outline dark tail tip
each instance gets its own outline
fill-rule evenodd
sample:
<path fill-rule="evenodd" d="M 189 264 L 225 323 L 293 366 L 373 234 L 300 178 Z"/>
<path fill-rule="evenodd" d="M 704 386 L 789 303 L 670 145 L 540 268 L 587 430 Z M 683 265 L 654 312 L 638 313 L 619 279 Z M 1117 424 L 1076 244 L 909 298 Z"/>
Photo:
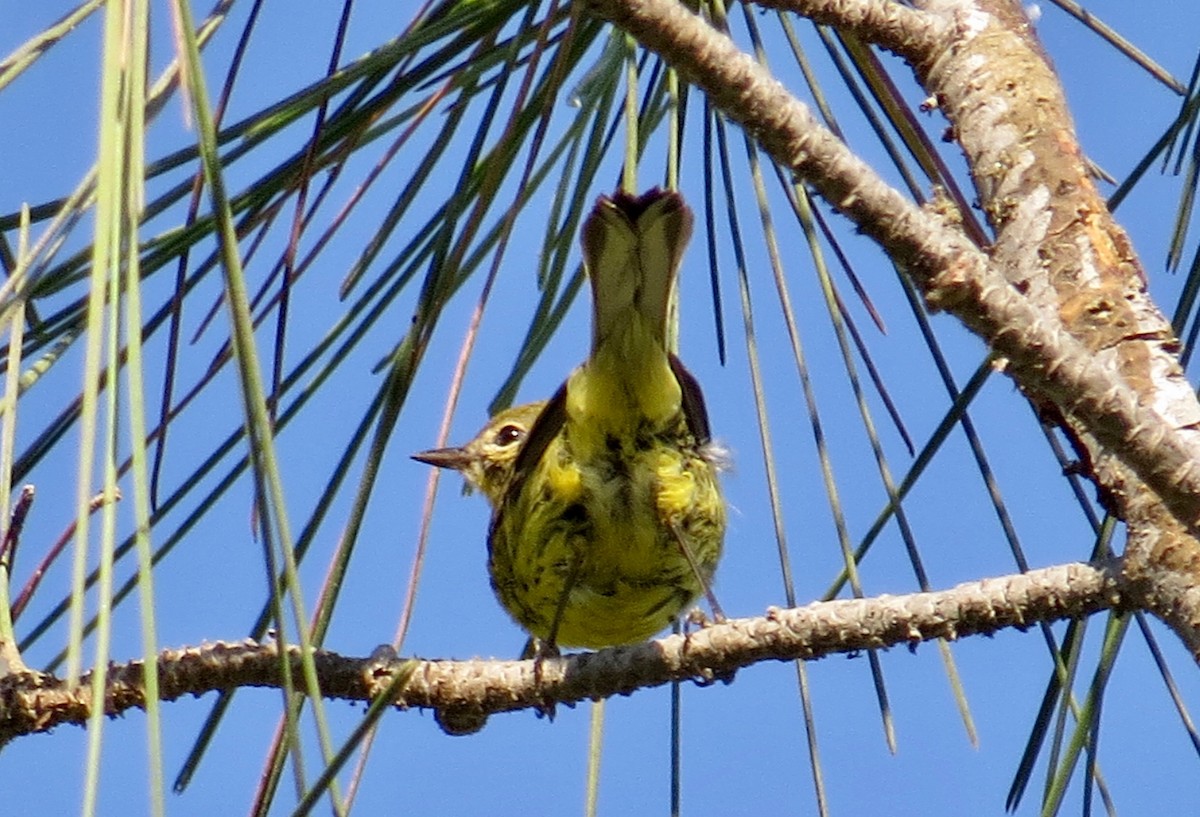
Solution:
<path fill-rule="evenodd" d="M 601 196 L 601 200 L 606 198 L 622 212 L 631 223 L 636 223 L 641 216 L 652 206 L 664 199 L 673 199 L 677 206 L 683 206 L 683 200 L 677 192 L 655 187 L 639 195 L 635 195 L 619 190 L 610 197 Z"/>

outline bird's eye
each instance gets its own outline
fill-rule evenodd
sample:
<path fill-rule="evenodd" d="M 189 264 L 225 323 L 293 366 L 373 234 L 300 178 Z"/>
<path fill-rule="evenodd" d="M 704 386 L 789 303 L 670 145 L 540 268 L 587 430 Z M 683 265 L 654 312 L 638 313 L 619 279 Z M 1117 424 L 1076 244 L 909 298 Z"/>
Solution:
<path fill-rule="evenodd" d="M 496 445 L 507 446 L 519 441 L 525 436 L 525 431 L 522 427 L 512 424 L 507 424 L 500 428 L 495 435 L 494 441 Z"/>

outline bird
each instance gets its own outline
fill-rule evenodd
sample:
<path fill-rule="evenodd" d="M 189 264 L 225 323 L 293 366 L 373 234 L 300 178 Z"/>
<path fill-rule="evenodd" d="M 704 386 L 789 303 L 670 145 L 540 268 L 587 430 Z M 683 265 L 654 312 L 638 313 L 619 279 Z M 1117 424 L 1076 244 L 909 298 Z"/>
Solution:
<path fill-rule="evenodd" d="M 488 536 L 488 567 L 491 585 L 501 605 L 531 637 L 536 650 L 556 651 L 558 646 L 597 649 L 643 641 L 665 629 L 703 594 L 716 604 L 710 588 L 723 546 L 727 513 L 719 482 L 725 454 L 713 441 L 700 384 L 668 347 L 668 321 L 673 287 L 692 228 L 692 213 L 678 192 L 655 188 L 640 196 L 621 191 L 599 197 L 581 232 L 582 252 L 592 291 L 591 353 L 549 400 L 527 403 L 498 412 L 466 445 L 422 451 L 412 456 L 420 462 L 461 472 L 468 489 L 478 489 L 493 508 Z"/>

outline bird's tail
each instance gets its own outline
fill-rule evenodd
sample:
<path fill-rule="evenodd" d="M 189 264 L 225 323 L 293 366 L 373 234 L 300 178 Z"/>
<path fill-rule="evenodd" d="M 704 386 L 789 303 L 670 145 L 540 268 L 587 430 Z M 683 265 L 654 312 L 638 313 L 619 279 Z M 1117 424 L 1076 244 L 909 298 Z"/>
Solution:
<path fill-rule="evenodd" d="M 692 232 L 693 218 L 689 208 L 677 193 L 656 188 L 640 196 L 619 192 L 610 197 L 601 196 L 583 228 L 582 241 L 585 262 L 593 289 L 593 350 L 599 349 L 607 339 L 620 332 L 634 316 L 639 316 L 662 348 L 666 349 L 666 328 L 671 289 Z"/>

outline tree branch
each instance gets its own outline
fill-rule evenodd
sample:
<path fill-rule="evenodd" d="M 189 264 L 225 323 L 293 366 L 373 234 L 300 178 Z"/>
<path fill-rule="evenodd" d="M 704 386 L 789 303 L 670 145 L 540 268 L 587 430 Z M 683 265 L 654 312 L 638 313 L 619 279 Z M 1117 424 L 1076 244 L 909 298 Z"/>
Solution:
<path fill-rule="evenodd" d="M 924 60 L 932 52 L 941 48 L 947 40 L 949 26 L 944 16 L 931 14 L 902 5 L 894 0 L 753 0 L 754 5 L 797 14 L 818 23 L 835 27 L 844 32 L 855 34 L 866 42 L 874 43 L 912 62 Z"/>
<path fill-rule="evenodd" d="M 705 683 L 730 678 L 736 669 L 766 660 L 811 660 L 833 654 L 900 645 L 912 648 L 924 640 L 992 634 L 1008 627 L 1024 628 L 1038 622 L 1083 616 L 1120 605 L 1119 573 L 1114 565 L 1070 564 L 961 585 L 946 591 L 816 603 L 796 609 L 771 609 L 764 617 L 729 620 L 683 636 L 541 661 L 429 661 L 380 658 L 353 659 L 322 651 L 315 656 L 323 696 L 366 702 L 388 690 L 395 672 L 412 672 L 393 699 L 397 707 L 433 708 L 445 730 L 462 734 L 480 729 L 490 714 L 632 693 L 635 689 L 691 679 Z M 163 651 L 158 658 L 160 695 L 165 700 L 246 686 L 280 687 L 281 675 L 277 646 L 248 642 Z M 54 676 L 29 673 L 0 678 L 0 744 L 22 734 L 49 731 L 60 724 L 85 724 L 91 707 L 90 675 L 71 688 Z M 145 705 L 142 661 L 109 666 L 105 708 L 110 717 Z M 298 647 L 289 649 L 293 678 L 301 678 Z"/>

